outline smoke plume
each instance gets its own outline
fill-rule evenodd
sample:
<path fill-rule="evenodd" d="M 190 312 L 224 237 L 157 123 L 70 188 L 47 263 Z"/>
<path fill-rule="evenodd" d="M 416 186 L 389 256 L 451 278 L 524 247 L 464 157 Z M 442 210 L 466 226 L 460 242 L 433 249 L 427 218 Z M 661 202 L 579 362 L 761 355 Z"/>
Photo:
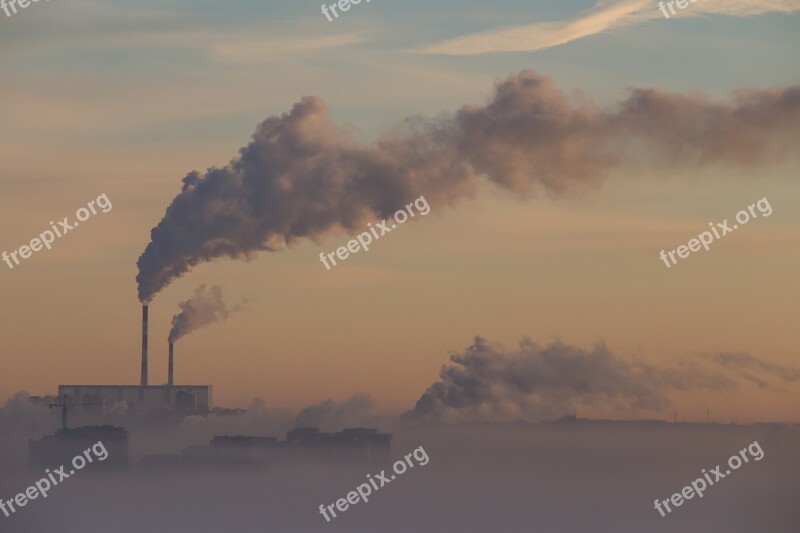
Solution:
<path fill-rule="evenodd" d="M 756 164 L 789 156 L 800 134 L 800 87 L 735 92 L 730 103 L 714 103 L 701 96 L 669 93 L 654 89 L 635 89 L 617 108 L 603 112 L 581 93 L 568 95 L 549 78 L 527 69 L 500 82 L 487 105 L 466 105 L 451 116 L 436 120 L 414 119 L 378 140 L 374 146 L 361 146 L 329 120 L 325 104 L 317 97 L 305 97 L 286 114 L 270 117 L 260 124 L 251 141 L 227 166 L 186 174 L 181 190 L 151 233 L 151 241 L 138 260 L 138 288 L 140 301 L 149 302 L 159 291 L 197 265 L 220 258 L 251 259 L 260 251 L 280 251 L 305 238 L 320 242 L 331 232 L 359 232 L 369 221 L 385 218 L 422 194 L 432 206 L 451 205 L 474 192 L 476 178 L 483 177 L 508 190 L 526 196 L 541 192 L 557 194 L 575 190 L 621 166 L 644 165 L 666 168 L 722 162 L 735 165 Z"/>
<path fill-rule="evenodd" d="M 407 420 L 435 420 L 458 421 L 481 420 L 538 420 L 555 418 L 574 413 L 577 405 L 608 406 L 623 410 L 660 410 L 670 405 L 667 391 L 701 389 L 723 389 L 736 386 L 732 380 L 693 367 L 681 369 L 663 369 L 640 363 L 629 363 L 616 357 L 602 344 L 598 344 L 590 351 L 557 342 L 542 347 L 526 339 L 521 342 L 517 351 L 506 353 L 501 346 L 493 346 L 481 337 L 476 337 L 474 343 L 462 353 L 450 356 L 452 363 L 442 367 L 439 380 L 429 387 L 418 400 L 414 408 L 403 416 Z"/>
<path fill-rule="evenodd" d="M 212 285 L 208 291 L 205 285 L 200 285 L 190 299 L 183 301 L 178 304 L 182 311 L 172 317 L 172 327 L 169 334 L 168 342 L 175 342 L 182 337 L 195 330 L 228 318 L 230 314 L 240 310 L 242 306 L 238 305 L 231 309 L 227 308 L 223 298 L 222 287 Z"/>

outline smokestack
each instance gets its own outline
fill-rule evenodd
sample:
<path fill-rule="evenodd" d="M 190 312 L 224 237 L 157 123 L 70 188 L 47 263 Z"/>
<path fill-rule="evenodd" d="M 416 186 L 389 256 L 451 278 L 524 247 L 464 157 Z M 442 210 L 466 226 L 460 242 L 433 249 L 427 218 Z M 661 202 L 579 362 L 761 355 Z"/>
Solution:
<path fill-rule="evenodd" d="M 148 306 L 143 304 L 142 309 L 142 351 L 141 374 L 141 386 L 148 386 Z"/>
<path fill-rule="evenodd" d="M 174 357 L 173 359 L 174 351 L 174 346 L 173 342 L 169 342 L 169 351 L 168 374 L 168 385 L 171 386 L 173 385 L 173 379 L 174 375 L 173 371 L 174 365 Z"/>

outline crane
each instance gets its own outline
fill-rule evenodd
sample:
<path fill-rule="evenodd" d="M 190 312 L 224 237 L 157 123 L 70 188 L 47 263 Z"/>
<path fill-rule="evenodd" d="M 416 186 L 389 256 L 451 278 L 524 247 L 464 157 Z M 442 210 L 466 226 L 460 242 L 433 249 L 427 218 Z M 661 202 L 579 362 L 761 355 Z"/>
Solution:
<path fill-rule="evenodd" d="M 62 431 L 66 430 L 67 426 L 67 415 L 69 407 L 79 407 L 93 405 L 104 405 L 104 402 L 89 402 L 85 403 L 77 404 L 70 406 L 67 401 L 68 394 L 62 395 L 62 399 L 61 403 L 57 403 L 49 404 L 49 408 L 57 407 L 61 407 L 61 429 Z"/>

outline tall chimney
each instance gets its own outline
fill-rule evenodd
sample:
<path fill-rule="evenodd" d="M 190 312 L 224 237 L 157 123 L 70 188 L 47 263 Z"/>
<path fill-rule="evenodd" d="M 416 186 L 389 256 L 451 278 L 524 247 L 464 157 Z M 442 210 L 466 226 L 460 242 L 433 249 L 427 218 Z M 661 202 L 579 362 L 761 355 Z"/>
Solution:
<path fill-rule="evenodd" d="M 143 304 L 142 311 L 142 351 L 141 374 L 141 386 L 148 386 L 148 306 Z"/>
<path fill-rule="evenodd" d="M 173 381 L 174 373 L 173 375 L 174 361 L 173 357 L 174 353 L 174 347 L 173 342 L 169 341 L 169 351 L 168 374 L 168 385 L 171 386 L 173 385 Z"/>

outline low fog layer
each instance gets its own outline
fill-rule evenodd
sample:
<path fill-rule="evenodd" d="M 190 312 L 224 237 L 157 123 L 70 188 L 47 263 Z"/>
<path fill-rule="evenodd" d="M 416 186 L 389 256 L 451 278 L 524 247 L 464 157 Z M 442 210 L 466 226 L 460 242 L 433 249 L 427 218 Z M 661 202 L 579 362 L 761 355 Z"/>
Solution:
<path fill-rule="evenodd" d="M 676 360 L 669 368 L 621 358 L 600 343 L 588 350 L 556 341 L 545 346 L 526 339 L 513 351 L 479 337 L 442 368 L 439 377 L 402 416 L 379 416 L 369 395 L 360 393 L 342 401 L 325 400 L 295 412 L 274 408 L 257 399 L 244 409 L 218 410 L 206 416 L 136 416 L 121 408 L 99 420 L 77 409 L 70 412 L 70 427 L 101 421 L 129 429 L 130 466 L 110 472 L 91 465 L 52 490 L 48 498 L 31 501 L 8 519 L 0 514 L 2 531 L 99 533 L 144 531 L 241 532 L 353 532 L 464 531 L 628 532 L 791 531 L 800 521 L 796 498 L 800 485 L 800 426 L 787 424 L 678 424 L 656 421 L 605 421 L 562 418 L 580 406 L 610 406 L 639 415 L 669 406 L 673 395 L 697 389 L 723 390 L 747 384 L 787 386 L 798 380 L 798 372 L 745 353 L 703 354 L 690 363 Z M 177 460 L 186 446 L 205 445 L 217 435 L 272 436 L 284 441 L 287 431 L 297 427 L 317 427 L 330 433 L 349 427 L 373 427 L 394 435 L 391 457 L 349 456 L 347 460 L 315 454 L 292 454 L 278 448 L 266 461 L 247 465 L 198 465 Z M 53 433 L 59 425 L 59 410 L 31 402 L 26 392 L 11 397 L 0 410 L 0 498 L 11 499 L 44 476 L 43 468 L 27 467 L 27 439 Z M 663 518 L 654 507 L 654 499 L 664 500 L 756 441 L 764 454 L 762 460 L 753 460 Z M 331 505 L 383 470 L 391 473 L 392 463 L 422 446 L 430 461 L 411 469 L 328 523 L 319 512 L 319 504 Z M 173 458 L 155 465 L 143 459 L 155 455 Z"/>
<path fill-rule="evenodd" d="M 108 472 L 88 467 L 51 491 L 47 500 L 34 500 L 10 518 L 0 517 L 3 531 L 87 533 L 165 531 L 261 533 L 265 532 L 373 532 L 392 533 L 453 531 L 483 533 L 490 531 L 597 532 L 715 532 L 792 531 L 800 521 L 796 500 L 800 484 L 800 428 L 780 425 L 741 426 L 692 424 L 599 422 L 579 421 L 553 424 L 506 423 L 401 425 L 394 428 L 395 439 L 391 459 L 370 462 L 288 461 L 253 467 L 148 467 L 135 463 L 126 469 Z M 752 461 L 707 490 L 703 498 L 691 500 L 663 519 L 654 508 L 653 499 L 666 499 L 689 483 L 756 440 L 765 453 L 762 461 Z M 412 468 L 329 523 L 319 514 L 319 504 L 333 504 L 371 476 L 392 468 L 392 462 L 422 446 L 430 459 L 427 465 Z M 44 472 L 17 464 L 3 464 L 0 480 L 0 496 L 8 500 L 41 477 Z M 147 446 L 178 447 L 169 438 L 153 433 Z M 140 446 L 142 435 L 131 440 Z M 261 423 L 279 422 L 262 417 Z"/>

